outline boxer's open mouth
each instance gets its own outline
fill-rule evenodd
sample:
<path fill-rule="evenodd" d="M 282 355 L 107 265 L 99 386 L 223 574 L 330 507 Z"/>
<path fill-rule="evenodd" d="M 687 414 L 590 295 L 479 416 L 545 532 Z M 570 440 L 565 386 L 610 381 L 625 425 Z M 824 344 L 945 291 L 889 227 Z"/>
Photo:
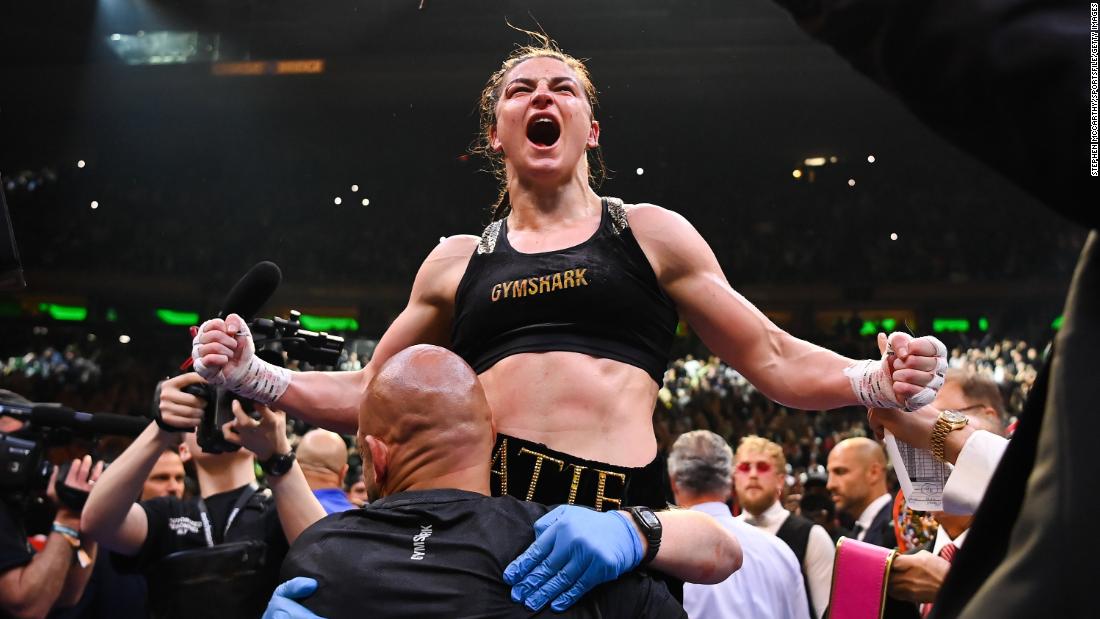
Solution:
<path fill-rule="evenodd" d="M 552 117 L 546 116 L 536 116 L 528 123 L 527 130 L 527 137 L 533 143 L 539 146 L 551 146 L 555 144 L 560 136 L 560 128 L 557 123 Z"/>

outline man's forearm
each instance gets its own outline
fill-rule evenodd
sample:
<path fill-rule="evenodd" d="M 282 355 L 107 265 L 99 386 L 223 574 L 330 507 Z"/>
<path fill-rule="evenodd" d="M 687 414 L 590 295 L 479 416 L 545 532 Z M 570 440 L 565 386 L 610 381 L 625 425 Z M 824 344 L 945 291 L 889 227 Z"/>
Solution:
<path fill-rule="evenodd" d="M 65 579 L 64 584 L 56 605 L 58 607 L 64 608 L 72 606 L 78 603 L 92 574 L 98 554 L 98 545 L 93 540 L 82 540 L 82 546 L 89 559 L 89 563 L 85 566 L 81 566 L 80 561 L 76 560 L 72 561 Z"/>
<path fill-rule="evenodd" d="M 0 576 L 0 584 L 5 590 L 0 596 L 3 601 L 3 610 L 17 618 L 32 617 L 37 618 L 44 617 L 56 603 L 67 581 L 65 575 L 74 561 L 74 553 L 70 544 L 61 534 L 54 532 L 49 535 L 45 548 L 34 556 L 29 564 L 9 571 Z"/>
<path fill-rule="evenodd" d="M 164 450 L 176 444 L 177 438 L 160 429 L 155 423 L 151 423 L 143 432 L 100 477 L 91 491 L 81 516 L 81 531 L 96 541 L 114 550 L 118 550 L 116 537 L 140 493 L 146 479 Z"/>
<path fill-rule="evenodd" d="M 702 584 L 714 584 L 724 581 L 743 564 L 741 548 L 737 538 L 713 518 L 704 513 L 687 510 L 674 509 L 655 513 L 662 523 L 662 539 L 659 551 L 649 566 L 686 582 Z"/>
<path fill-rule="evenodd" d="M 298 463 L 294 462 L 290 470 L 283 476 L 267 478 L 275 498 L 279 519 L 288 543 L 292 544 L 304 530 L 325 516 L 326 512 L 309 487 Z"/>

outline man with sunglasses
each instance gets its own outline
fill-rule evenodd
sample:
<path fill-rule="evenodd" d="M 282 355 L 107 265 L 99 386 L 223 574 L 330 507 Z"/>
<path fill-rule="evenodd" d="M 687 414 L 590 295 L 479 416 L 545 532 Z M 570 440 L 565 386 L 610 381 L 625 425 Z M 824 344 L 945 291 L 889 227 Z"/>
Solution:
<path fill-rule="evenodd" d="M 742 439 L 735 455 L 734 484 L 738 499 L 743 511 L 738 517 L 750 524 L 778 537 L 792 549 L 800 565 L 810 603 L 810 614 L 819 619 L 828 606 L 835 550 L 832 539 L 824 528 L 784 508 L 781 501 L 786 475 L 786 460 L 780 445 L 758 436 L 747 436 Z"/>

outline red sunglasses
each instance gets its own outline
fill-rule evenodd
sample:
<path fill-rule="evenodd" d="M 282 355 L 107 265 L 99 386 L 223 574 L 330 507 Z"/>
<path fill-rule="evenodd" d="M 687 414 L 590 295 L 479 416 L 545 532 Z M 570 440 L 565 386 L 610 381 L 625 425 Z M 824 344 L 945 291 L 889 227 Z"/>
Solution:
<path fill-rule="evenodd" d="M 750 462 L 741 462 L 736 465 L 736 471 L 743 473 L 750 473 L 755 463 L 757 473 L 762 474 L 767 473 L 772 470 L 773 466 L 771 463 L 764 461 L 759 461 L 754 463 Z"/>

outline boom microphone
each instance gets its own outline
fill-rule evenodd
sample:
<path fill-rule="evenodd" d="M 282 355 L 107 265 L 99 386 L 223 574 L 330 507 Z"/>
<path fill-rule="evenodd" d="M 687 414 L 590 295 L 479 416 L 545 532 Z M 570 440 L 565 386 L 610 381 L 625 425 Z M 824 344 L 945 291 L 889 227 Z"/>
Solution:
<path fill-rule="evenodd" d="M 97 414 L 75 411 L 63 406 L 52 404 L 24 404 L 2 403 L 0 407 L 1 414 L 32 423 L 34 425 L 55 428 L 67 428 L 90 435 L 112 435 L 136 437 L 149 425 L 149 420 L 130 416 L 111 414 Z"/>
<path fill-rule="evenodd" d="M 266 302 L 271 298 L 281 282 L 282 275 L 280 269 L 275 263 L 268 261 L 263 261 L 258 263 L 243 276 L 231 290 L 225 299 L 218 317 L 224 318 L 233 312 L 241 316 L 245 322 L 250 322 Z"/>

